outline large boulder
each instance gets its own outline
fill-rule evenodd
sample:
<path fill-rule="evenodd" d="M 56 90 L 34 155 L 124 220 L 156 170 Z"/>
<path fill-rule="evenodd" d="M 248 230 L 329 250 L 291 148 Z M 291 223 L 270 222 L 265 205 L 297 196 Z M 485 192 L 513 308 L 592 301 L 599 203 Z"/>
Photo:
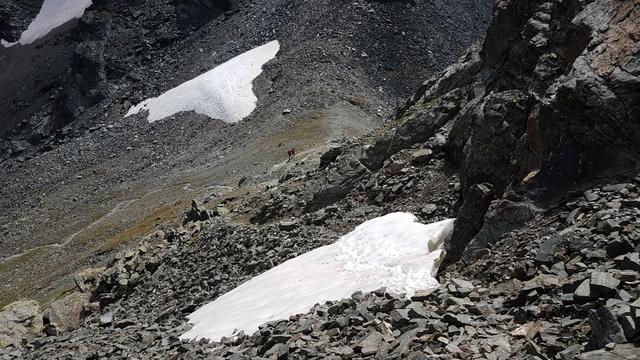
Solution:
<path fill-rule="evenodd" d="M 404 111 L 398 120 L 398 124 L 396 128 L 383 132 L 370 146 L 366 147 L 360 160 L 369 170 L 376 170 L 381 168 L 385 160 L 399 151 L 410 147 L 411 145 L 425 141 L 434 135 L 442 126 L 451 121 L 462 105 L 466 97 L 461 90 L 455 90 L 429 102 L 421 102 Z"/>
<path fill-rule="evenodd" d="M 34 301 L 18 301 L 5 306 L 0 313 L 0 349 L 11 345 L 20 346 L 26 338 L 40 334 L 43 328 L 42 313 L 39 304 Z"/>
<path fill-rule="evenodd" d="M 329 170 L 327 176 L 319 180 L 319 183 L 311 187 L 312 191 L 312 199 L 306 204 L 305 212 L 313 212 L 325 206 L 332 204 L 341 199 L 351 191 L 370 171 L 360 161 L 350 154 L 346 154 L 339 157 Z"/>
<path fill-rule="evenodd" d="M 527 221 L 531 220 L 541 211 L 536 206 L 526 201 L 519 202 L 508 200 L 499 200 L 493 202 L 485 216 L 481 229 L 469 241 L 463 254 L 463 258 L 465 262 L 470 263 L 478 257 L 483 249 L 485 249 L 499 239 L 502 235 L 520 227 Z"/>
<path fill-rule="evenodd" d="M 44 318 L 48 320 L 49 323 L 56 325 L 57 329 L 62 330 L 69 330 L 77 328 L 80 324 L 85 315 L 85 308 L 88 303 L 89 298 L 89 294 L 75 292 L 51 303 L 44 312 Z"/>
<path fill-rule="evenodd" d="M 494 197 L 494 188 L 489 184 L 484 183 L 482 184 L 474 184 L 469 190 L 459 211 L 454 224 L 454 229 L 450 238 L 445 241 L 446 259 L 447 263 L 455 262 L 461 258 L 467 245 L 474 235 L 478 233 L 484 224 L 484 215 L 489 207 Z"/>

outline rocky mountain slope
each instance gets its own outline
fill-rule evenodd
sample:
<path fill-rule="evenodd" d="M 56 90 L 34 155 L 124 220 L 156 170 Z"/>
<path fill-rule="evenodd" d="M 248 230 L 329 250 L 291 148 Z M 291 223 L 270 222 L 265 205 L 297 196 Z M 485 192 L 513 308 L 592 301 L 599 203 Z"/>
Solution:
<path fill-rule="evenodd" d="M 395 117 L 372 133 L 334 145 L 319 157 L 316 152 L 294 160 L 278 172 L 242 182 L 228 193 L 203 197 L 192 203 L 181 225 L 164 227 L 147 236 L 139 246 L 116 256 L 104 270 L 86 271 L 75 276 L 77 290 L 40 311 L 36 303 L 15 303 L 0 314 L 16 333 L 47 334 L 36 337 L 5 336 L 4 358 L 80 358 L 361 359 L 640 359 L 640 217 L 637 133 L 640 49 L 639 1 L 532 1 L 506 0 L 497 2 L 485 42 L 471 49 L 456 63 L 423 84 Z M 441 288 L 407 297 L 382 290 L 316 306 L 307 313 L 263 325 L 255 334 L 240 334 L 215 343 L 205 339 L 191 343 L 178 338 L 189 328 L 185 316 L 246 280 L 303 252 L 331 242 L 365 220 L 395 211 L 413 212 L 425 223 L 456 216 L 455 232 L 447 244 L 449 265 L 440 269 Z"/>
<path fill-rule="evenodd" d="M 28 26 L 30 22 L 37 14 L 42 1 L 34 0 L 16 1 L 12 0 L 8 0 L 0 4 L 0 38 L 9 42 L 14 42 L 18 40 L 20 35 Z"/>
<path fill-rule="evenodd" d="M 80 268 L 105 262 L 110 251 L 153 230 L 156 223 L 172 222 L 193 197 L 212 195 L 245 177 L 259 181 L 273 172 L 273 167 L 286 159 L 286 148 L 295 146 L 301 154 L 321 151 L 327 141 L 360 135 L 379 125 L 424 78 L 444 68 L 484 33 L 490 11 L 490 1 L 382 2 L 356 1 L 234 1 L 220 8 L 207 1 L 150 0 L 146 1 L 95 1 L 82 18 L 57 30 L 34 44 L 0 49 L 0 130 L 4 135 L 0 179 L 1 236 L 0 259 L 1 305 L 27 296 L 45 300 L 75 285 L 70 274 Z M 191 113 L 183 113 L 149 125 L 143 115 L 122 119 L 132 104 L 156 96 L 247 50 L 277 38 L 282 48 L 253 85 L 260 102 L 254 114 L 238 124 L 227 124 Z"/>

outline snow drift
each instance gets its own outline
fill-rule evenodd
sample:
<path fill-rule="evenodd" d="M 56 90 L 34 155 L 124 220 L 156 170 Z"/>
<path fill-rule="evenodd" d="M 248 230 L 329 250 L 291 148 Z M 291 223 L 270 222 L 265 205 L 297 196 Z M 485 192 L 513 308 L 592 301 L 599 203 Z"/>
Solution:
<path fill-rule="evenodd" d="M 25 31 L 21 35 L 20 39 L 14 43 L 10 43 L 4 40 L 0 41 L 1 44 L 6 47 L 11 46 L 17 43 L 24 45 L 30 44 L 43 37 L 55 28 L 83 15 L 85 10 L 92 4 L 92 0 L 45 0 L 38 14 Z"/>
<path fill-rule="evenodd" d="M 363 223 L 331 245 L 321 247 L 290 260 L 248 281 L 199 309 L 188 318 L 194 326 L 181 337 L 187 339 L 207 338 L 216 341 L 225 336 L 231 336 L 237 329 L 251 335 L 260 325 L 271 320 L 285 319 L 292 315 L 306 312 L 317 303 L 346 298 L 358 290 L 366 292 L 386 287 L 389 291 L 411 295 L 417 290 L 431 288 L 439 285 L 434 277 L 443 256 L 442 243 L 450 234 L 453 228 L 453 219 L 427 225 L 418 223 L 414 215 L 407 213 L 393 213 Z"/>
<path fill-rule="evenodd" d="M 147 121 L 153 122 L 180 112 L 191 111 L 230 123 L 237 122 L 251 114 L 256 106 L 257 98 L 253 92 L 252 85 L 253 80 L 261 74 L 263 65 L 275 57 L 279 50 L 279 42 L 276 40 L 244 53 L 226 62 L 203 74 L 174 88 L 155 98 L 148 99 L 130 109 L 125 117 L 144 111 L 149 111 Z"/>

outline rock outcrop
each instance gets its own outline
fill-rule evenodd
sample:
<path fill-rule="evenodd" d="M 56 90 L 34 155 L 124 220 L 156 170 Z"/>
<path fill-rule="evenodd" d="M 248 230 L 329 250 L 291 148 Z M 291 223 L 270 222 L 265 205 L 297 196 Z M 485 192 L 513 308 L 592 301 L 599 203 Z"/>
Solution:
<path fill-rule="evenodd" d="M 640 162 L 640 146 L 636 140 L 640 137 L 640 55 L 640 1 L 538 1 L 506 0 L 498 2 L 484 45 L 470 51 L 461 61 L 426 83 L 401 111 L 401 117 L 418 112 L 425 122 L 439 113 L 434 110 L 445 105 L 454 111 L 448 142 L 450 157 L 459 164 L 463 201 L 475 184 L 490 183 L 499 197 L 509 188 L 522 189 L 535 200 L 548 200 L 566 192 L 570 188 L 598 177 L 633 173 Z M 475 234 L 458 231 L 452 242 L 467 244 Z M 486 212 L 486 205 L 475 207 L 463 206 L 465 212 Z M 461 255 L 457 252 L 450 254 L 455 260 Z M 472 213 L 460 215 L 464 217 L 473 217 Z"/>

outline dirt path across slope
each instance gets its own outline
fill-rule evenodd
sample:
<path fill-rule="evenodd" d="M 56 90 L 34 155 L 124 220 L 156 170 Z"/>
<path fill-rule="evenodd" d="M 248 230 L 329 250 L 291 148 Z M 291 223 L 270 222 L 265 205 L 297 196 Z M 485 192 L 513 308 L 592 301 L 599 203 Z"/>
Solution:
<path fill-rule="evenodd" d="M 170 173 L 160 179 L 144 179 L 126 185 L 126 189 L 118 188 L 112 189 L 102 195 L 108 207 L 104 210 L 98 211 L 60 208 L 60 211 L 80 216 L 74 220 L 75 226 L 64 224 L 61 229 L 53 229 L 46 243 L 36 245 L 0 260 L 0 306 L 22 298 L 35 298 L 42 301 L 52 299 L 75 286 L 72 275 L 80 268 L 88 266 L 99 266 L 110 252 L 153 231 L 158 224 L 172 224 L 179 220 L 192 199 L 200 199 L 206 196 L 215 197 L 224 194 L 228 185 L 235 185 L 240 177 L 247 176 L 256 180 L 274 178 L 274 173 L 285 172 L 291 164 L 286 162 L 286 149 L 294 146 L 298 151 L 298 157 L 318 158 L 326 148 L 328 141 L 361 135 L 376 127 L 373 118 L 355 106 L 345 102 L 320 111 L 299 115 L 281 132 L 263 139 L 250 148 L 238 151 L 213 163 L 206 164 L 187 170 Z"/>

